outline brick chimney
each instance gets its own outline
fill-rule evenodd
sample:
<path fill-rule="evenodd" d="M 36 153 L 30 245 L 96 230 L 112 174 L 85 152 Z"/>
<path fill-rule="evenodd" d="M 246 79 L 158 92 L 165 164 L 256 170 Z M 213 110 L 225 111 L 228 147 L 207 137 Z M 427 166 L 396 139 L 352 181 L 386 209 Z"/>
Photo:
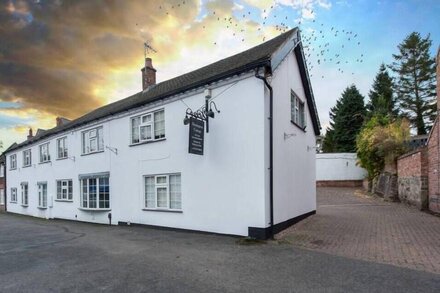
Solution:
<path fill-rule="evenodd" d="M 156 69 L 154 69 L 152 63 L 152 59 L 150 58 L 146 58 L 145 61 L 145 67 L 141 69 L 142 73 L 142 84 L 143 90 L 146 90 L 149 86 L 157 84 L 156 83 Z"/>
<path fill-rule="evenodd" d="M 27 138 L 29 141 L 32 137 L 33 139 L 33 132 L 32 128 L 29 128 L 29 130 Z"/>

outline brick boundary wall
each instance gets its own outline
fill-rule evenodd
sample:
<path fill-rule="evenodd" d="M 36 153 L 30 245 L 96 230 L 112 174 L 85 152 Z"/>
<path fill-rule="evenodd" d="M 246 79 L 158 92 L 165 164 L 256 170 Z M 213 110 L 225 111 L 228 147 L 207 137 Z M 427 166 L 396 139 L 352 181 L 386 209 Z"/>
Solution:
<path fill-rule="evenodd" d="M 426 148 L 421 148 L 404 155 L 398 158 L 397 162 L 398 184 L 398 196 L 400 201 L 416 206 L 420 209 L 428 209 L 428 152 Z"/>
<path fill-rule="evenodd" d="M 428 165 L 429 199 L 429 209 L 433 212 L 440 213 L 440 159 L 439 161 L 440 153 L 440 133 L 439 121 L 440 105 L 440 46 L 437 53 L 436 68 L 436 80 L 437 84 L 436 88 L 437 92 L 437 117 L 433 126 L 431 130 L 430 135 L 428 139 Z"/>

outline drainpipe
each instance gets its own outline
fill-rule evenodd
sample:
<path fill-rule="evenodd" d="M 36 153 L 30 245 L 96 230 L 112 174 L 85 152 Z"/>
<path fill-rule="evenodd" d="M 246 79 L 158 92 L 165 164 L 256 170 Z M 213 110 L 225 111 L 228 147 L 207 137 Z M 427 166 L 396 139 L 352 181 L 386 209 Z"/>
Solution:
<path fill-rule="evenodd" d="M 269 131 L 269 157 L 270 163 L 269 161 L 270 180 L 269 185 L 270 183 L 270 195 L 269 193 L 270 201 L 270 238 L 274 240 L 274 220 L 273 197 L 273 89 L 267 80 L 265 76 L 259 75 L 259 68 L 255 72 L 255 77 L 264 81 L 265 85 L 269 90 L 270 94 L 269 105 L 269 126 L 270 124 Z"/>

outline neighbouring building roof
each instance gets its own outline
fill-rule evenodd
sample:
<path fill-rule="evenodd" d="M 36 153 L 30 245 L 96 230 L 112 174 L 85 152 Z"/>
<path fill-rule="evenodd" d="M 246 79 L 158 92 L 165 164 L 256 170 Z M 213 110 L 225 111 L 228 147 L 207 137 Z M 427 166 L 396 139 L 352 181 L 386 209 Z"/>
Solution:
<path fill-rule="evenodd" d="M 407 143 L 407 144 L 410 149 L 410 150 L 414 150 L 424 146 L 427 144 L 429 137 L 429 135 L 427 134 L 425 135 L 421 135 L 411 136 Z"/>
<path fill-rule="evenodd" d="M 50 136 L 91 122 L 95 120 L 123 112 L 159 100 L 208 84 L 263 66 L 270 67 L 271 59 L 274 53 L 299 33 L 297 27 L 264 43 L 245 51 L 193 71 L 152 86 L 145 91 L 140 92 L 126 98 L 104 106 L 90 112 L 74 120 L 40 133 L 29 139 L 7 150 L 11 151 Z M 315 103 L 306 67 L 301 43 L 299 43 L 295 49 L 295 55 L 298 61 L 300 73 L 312 119 L 314 130 L 317 135 L 320 133 L 320 125 Z M 291 48 L 295 46 L 295 42 L 291 42 Z"/>

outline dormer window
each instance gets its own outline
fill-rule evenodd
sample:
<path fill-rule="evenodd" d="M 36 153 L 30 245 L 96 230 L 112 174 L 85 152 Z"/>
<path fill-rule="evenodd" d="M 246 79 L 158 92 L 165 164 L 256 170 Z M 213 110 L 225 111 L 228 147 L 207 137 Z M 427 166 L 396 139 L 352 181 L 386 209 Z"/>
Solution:
<path fill-rule="evenodd" d="M 157 111 L 149 113 L 144 114 L 136 117 L 131 118 L 131 143 L 135 144 L 158 140 L 165 138 L 165 121 L 164 110 L 162 109 Z"/>

